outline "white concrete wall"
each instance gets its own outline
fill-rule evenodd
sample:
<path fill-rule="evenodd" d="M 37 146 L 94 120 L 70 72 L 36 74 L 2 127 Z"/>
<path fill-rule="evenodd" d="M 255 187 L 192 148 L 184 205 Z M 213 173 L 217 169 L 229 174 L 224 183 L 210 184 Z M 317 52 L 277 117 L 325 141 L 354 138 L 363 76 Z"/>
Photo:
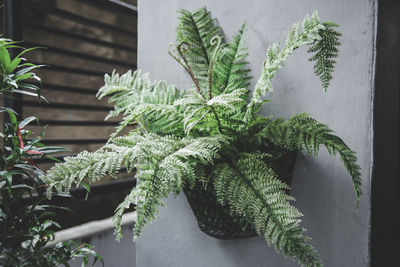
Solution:
<path fill-rule="evenodd" d="M 340 30 L 343 34 L 341 50 L 333 80 L 327 92 L 323 92 L 318 78 L 313 74 L 312 63 L 308 62 L 305 48 L 300 49 L 291 57 L 284 70 L 279 73 L 274 81 L 275 92 L 269 96 L 273 101 L 265 106 L 263 113 L 286 118 L 294 114 L 306 112 L 323 123 L 327 123 L 357 153 L 362 172 L 364 194 L 357 209 L 351 180 L 338 158 L 331 158 L 324 149 L 318 158 L 302 157 L 297 160 L 291 193 L 298 199 L 295 204 L 304 215 L 302 225 L 309 230 L 307 234 L 312 237 L 311 243 L 318 251 L 325 266 L 368 266 L 369 260 L 370 198 L 370 183 L 372 160 L 372 110 L 374 71 L 374 52 L 376 4 L 375 0 L 246 0 L 217 1 L 207 0 L 141 0 L 139 4 L 139 30 L 138 67 L 146 72 L 150 72 L 150 79 L 163 79 L 185 90 L 192 82 L 184 71 L 167 53 L 168 44 L 175 41 L 175 28 L 177 24 L 177 10 L 182 8 L 191 10 L 205 5 L 218 20 L 228 39 L 239 29 L 243 21 L 247 21 L 249 29 L 247 36 L 253 80 L 252 87 L 260 73 L 266 49 L 274 42 L 284 40 L 291 24 L 300 20 L 307 14 L 311 14 L 316 8 L 322 20 L 335 22 L 341 25 Z M 291 261 L 275 253 L 274 248 L 268 248 L 262 238 L 227 241 L 214 239 L 200 232 L 185 197 L 181 196 L 175 199 L 171 197 L 166 201 L 167 207 L 160 209 L 157 221 L 146 227 L 137 244 L 137 267 L 204 267 L 233 267 L 298 266 Z"/>

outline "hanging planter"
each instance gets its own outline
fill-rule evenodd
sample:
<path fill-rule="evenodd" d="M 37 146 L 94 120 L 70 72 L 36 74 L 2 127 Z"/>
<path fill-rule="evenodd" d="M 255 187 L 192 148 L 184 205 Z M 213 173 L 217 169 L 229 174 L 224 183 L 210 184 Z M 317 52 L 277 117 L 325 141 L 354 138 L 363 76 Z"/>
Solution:
<path fill-rule="evenodd" d="M 209 236 L 220 239 L 237 239 L 258 236 L 253 226 L 246 221 L 243 217 L 236 214 L 232 211 L 229 205 L 219 203 L 216 194 L 215 190 L 211 183 L 204 185 L 200 182 L 196 182 L 196 184 L 192 189 L 189 185 L 184 188 L 184 192 L 198 223 L 200 230 Z M 288 152 L 283 154 L 279 152 L 279 156 L 269 161 L 274 170 L 278 175 L 278 179 L 286 184 L 291 185 L 292 176 L 297 152 Z"/>
<path fill-rule="evenodd" d="M 185 187 L 184 191 L 187 199 L 197 220 L 198 225 L 201 231 L 212 237 L 220 239 L 236 239 L 257 236 L 257 235 L 253 227 L 242 217 L 233 213 L 228 205 L 222 205 L 218 202 L 215 191 L 211 184 L 208 184 L 204 187 L 201 182 L 197 182 L 194 188 Z"/>

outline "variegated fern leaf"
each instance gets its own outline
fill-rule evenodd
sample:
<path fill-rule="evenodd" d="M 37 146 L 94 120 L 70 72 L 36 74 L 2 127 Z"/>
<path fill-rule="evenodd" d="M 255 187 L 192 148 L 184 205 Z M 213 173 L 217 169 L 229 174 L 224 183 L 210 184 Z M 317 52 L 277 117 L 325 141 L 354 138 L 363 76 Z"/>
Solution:
<path fill-rule="evenodd" d="M 307 244 L 309 238 L 304 236 L 305 229 L 299 227 L 301 213 L 294 207 L 290 203 L 294 198 L 286 194 L 284 190 L 289 189 L 288 185 L 280 181 L 272 169 L 266 165 L 262 154 L 257 153 L 243 153 L 230 160 L 216 164 L 213 168 L 212 176 L 218 200 L 223 204 L 227 203 L 232 207 L 234 211 L 243 216 L 253 225 L 259 235 L 265 238 L 269 247 L 272 243 L 278 251 L 282 251 L 286 255 L 298 260 L 300 264 L 308 266 L 319 266 L 320 262 L 312 246 Z"/>
<path fill-rule="evenodd" d="M 105 76 L 105 85 L 100 88 L 97 94 L 98 98 L 100 99 L 106 96 L 111 96 L 108 101 L 115 104 L 114 110 L 110 112 L 106 119 L 121 114 L 124 116 L 119 126 L 113 136 L 115 136 L 127 126 L 132 124 L 136 124 L 143 128 L 145 124 L 149 127 L 148 131 L 161 134 L 172 134 L 178 136 L 183 136 L 182 119 L 181 112 L 178 111 L 179 107 L 172 105 L 174 101 L 182 97 L 182 93 L 174 86 L 169 86 L 163 81 L 159 81 L 151 82 L 148 77 L 148 74 L 141 75 L 140 71 L 129 71 L 121 76 L 113 72 L 111 76 L 107 74 Z"/>
<path fill-rule="evenodd" d="M 114 216 L 117 238 L 121 238 L 121 219 L 124 212 L 131 204 L 135 204 L 138 214 L 134 235 L 136 239 L 146 224 L 154 219 L 158 208 L 169 194 L 182 192 L 184 186 L 192 187 L 198 182 L 212 185 L 220 202 L 229 205 L 233 212 L 243 217 L 262 236 L 280 252 L 306 266 L 321 266 L 320 261 L 300 226 L 300 212 L 290 203 L 295 199 L 287 194 L 288 185 L 280 181 L 268 157 L 278 151 L 295 152 L 305 152 L 316 156 L 322 144 L 333 155 L 338 154 L 353 180 L 357 203 L 361 195 L 361 175 L 355 153 L 325 125 L 303 114 L 287 119 L 272 119 L 258 114 L 260 107 L 269 100 L 262 99 L 268 91 L 272 91 L 272 80 L 291 54 L 300 46 L 309 45 L 316 75 L 320 77 L 324 90 L 329 86 L 334 68 L 334 59 L 338 54 L 339 38 L 335 23 L 322 23 L 316 12 L 291 28 L 284 46 L 277 43 L 268 48 L 261 75 L 250 98 L 248 89 L 250 78 L 246 60 L 247 54 L 244 35 L 247 30 L 244 24 L 231 42 L 226 42 L 221 29 L 205 7 L 192 12 L 181 10 L 177 32 L 177 43 L 169 54 L 181 64 L 193 80 L 193 87 L 183 92 L 163 81 L 151 82 L 146 74 L 142 75 L 139 70 L 121 75 L 114 73 L 105 76 L 105 85 L 99 90 L 98 98 L 108 96 L 115 107 L 108 117 L 123 115 L 121 124 L 105 146 L 94 152 L 81 152 L 78 156 L 65 158 L 65 162 L 55 165 L 43 178 L 49 185 L 49 197 L 53 191 L 69 191 L 72 186 L 79 186 L 82 181 L 92 183 L 107 175 L 116 177 L 123 166 L 129 172 L 136 170 L 137 185 L 118 207 Z M 118 133 L 129 124 L 136 127 L 126 135 L 118 137 Z"/>

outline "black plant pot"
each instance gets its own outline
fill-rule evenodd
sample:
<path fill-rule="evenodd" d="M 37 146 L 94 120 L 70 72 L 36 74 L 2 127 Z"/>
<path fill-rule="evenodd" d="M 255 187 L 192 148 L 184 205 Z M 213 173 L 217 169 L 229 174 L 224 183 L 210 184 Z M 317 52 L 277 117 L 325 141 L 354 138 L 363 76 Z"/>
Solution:
<path fill-rule="evenodd" d="M 198 222 L 200 230 L 212 237 L 220 239 L 237 239 L 258 236 L 255 230 L 251 225 L 247 223 L 243 217 L 233 213 L 228 205 L 221 205 L 217 200 L 215 191 L 211 180 L 205 188 L 201 182 L 196 183 L 195 187 L 191 189 L 187 187 L 183 190 L 189 203 Z M 277 174 L 279 179 L 289 185 L 291 184 L 292 175 L 297 154 L 296 152 L 289 152 L 276 159 L 270 161 L 269 164 Z"/>

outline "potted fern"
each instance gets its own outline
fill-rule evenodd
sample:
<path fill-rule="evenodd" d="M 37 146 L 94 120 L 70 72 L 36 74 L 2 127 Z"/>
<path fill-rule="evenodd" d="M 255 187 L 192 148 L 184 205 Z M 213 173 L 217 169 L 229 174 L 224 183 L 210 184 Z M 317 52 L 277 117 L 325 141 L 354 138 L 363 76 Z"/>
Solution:
<path fill-rule="evenodd" d="M 355 153 L 325 125 L 302 113 L 288 119 L 273 119 L 259 114 L 260 107 L 269 100 L 263 97 L 272 90 L 272 80 L 290 55 L 300 46 L 309 46 L 310 60 L 315 61 L 315 72 L 322 82 L 322 86 L 325 91 L 331 81 L 338 50 L 340 33 L 336 31 L 337 24 L 321 22 L 316 12 L 302 21 L 302 26 L 294 23 L 283 46 L 278 43 L 269 47 L 262 69 L 262 73 L 252 93 L 248 89 L 250 79 L 246 60 L 247 52 L 244 39 L 246 25 L 242 26 L 231 42 L 226 42 L 222 30 L 204 7 L 193 12 L 181 10 L 177 30 L 177 44 L 171 45 L 169 53 L 188 73 L 193 81 L 193 86 L 185 91 L 181 91 L 163 81 L 150 82 L 147 74 L 142 75 L 140 71 L 119 74 L 105 75 L 105 84 L 98 92 L 98 98 L 109 96 L 115 107 L 108 117 L 124 114 L 120 125 L 104 146 L 95 152 L 81 152 L 78 156 L 65 158 L 65 162 L 54 166 L 43 178 L 49 186 L 49 198 L 54 189 L 60 192 L 69 191 L 73 185 L 79 186 L 83 181 L 93 183 L 107 175 L 116 177 L 123 166 L 129 172 L 135 171 L 139 182 L 117 209 L 114 217 L 117 239 L 122 238 L 121 219 L 124 210 L 132 204 L 136 205 L 138 215 L 134 232 L 135 239 L 139 236 L 145 224 L 155 219 L 158 207 L 162 205 L 162 200 L 172 193 L 185 193 L 199 222 L 200 229 L 212 236 L 224 239 L 246 237 L 256 234 L 265 237 L 268 245 L 273 244 L 276 250 L 306 266 L 320 266 L 321 262 L 299 224 L 301 214 L 290 202 L 295 199 L 288 194 L 293 164 L 297 154 L 304 152 L 316 156 L 321 145 L 325 146 L 330 154 L 339 154 L 353 181 L 357 203 L 361 194 L 361 175 Z M 129 125 L 136 125 L 134 129 L 122 136 L 118 134 Z"/>

